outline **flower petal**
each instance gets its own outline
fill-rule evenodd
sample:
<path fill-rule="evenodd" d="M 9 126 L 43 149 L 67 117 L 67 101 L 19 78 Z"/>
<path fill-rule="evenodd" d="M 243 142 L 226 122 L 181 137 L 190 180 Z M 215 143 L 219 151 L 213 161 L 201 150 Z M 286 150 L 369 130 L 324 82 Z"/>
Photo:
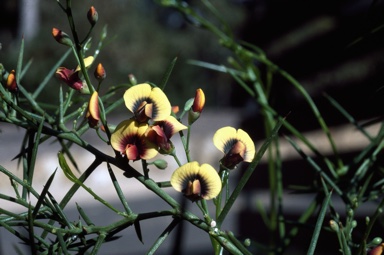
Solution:
<path fill-rule="evenodd" d="M 94 57 L 92 56 L 88 56 L 90 57 L 84 58 L 84 64 L 86 68 L 90 66 L 93 62 L 94 61 Z M 77 72 L 81 70 L 81 67 L 78 65 L 75 70 L 75 72 Z"/>
<path fill-rule="evenodd" d="M 96 91 L 95 90 L 91 97 L 89 103 L 89 112 L 93 119 L 98 120 L 100 120 L 99 106 L 98 101 L 98 92 Z"/>
<path fill-rule="evenodd" d="M 151 92 L 150 98 L 154 105 L 153 106 L 152 119 L 155 121 L 159 121 L 163 120 L 168 116 L 170 115 L 172 107 L 167 97 L 164 93 L 160 88 L 156 87 L 152 89 L 152 94 Z"/>
<path fill-rule="evenodd" d="M 227 126 L 228 127 L 219 128 L 221 129 L 217 130 L 213 137 L 213 142 L 216 147 L 222 152 L 226 154 L 231 148 L 234 143 L 236 142 L 237 136 L 237 132 L 235 128 Z"/>
<path fill-rule="evenodd" d="M 245 162 L 251 162 L 253 159 L 255 155 L 256 151 L 255 146 L 253 141 L 247 133 L 241 129 L 238 129 L 237 133 L 237 137 L 239 141 L 240 141 L 244 144 L 246 149 L 243 157 Z"/>
<path fill-rule="evenodd" d="M 174 117 L 170 115 L 163 121 L 163 129 L 168 139 L 170 138 L 176 133 L 182 130 L 187 129 L 187 126 L 186 126 L 181 123 Z"/>
<path fill-rule="evenodd" d="M 149 141 L 145 136 L 146 131 L 148 128 L 148 124 L 141 123 L 141 124 L 132 119 L 121 122 L 117 127 L 114 132 L 111 136 L 111 144 L 113 148 L 121 153 L 121 154 L 126 155 L 129 160 L 148 159 L 155 157 L 158 153 L 154 144 Z"/>
<path fill-rule="evenodd" d="M 140 113 L 144 110 L 145 115 L 155 121 L 163 120 L 170 115 L 171 111 L 171 106 L 169 101 L 167 97 L 161 89 L 156 87 L 152 88 L 148 83 L 142 83 L 134 86 L 128 89 L 124 94 L 124 99 L 126 107 L 132 112 L 136 114 Z"/>
<path fill-rule="evenodd" d="M 127 90 L 124 94 L 124 99 L 126 107 L 132 112 L 134 113 L 144 100 L 148 98 L 151 92 L 151 86 L 148 84 L 139 84 L 134 86 L 133 86 Z"/>
<path fill-rule="evenodd" d="M 115 130 L 111 136 L 111 146 L 116 150 L 122 153 L 125 153 L 126 147 L 129 141 L 131 136 L 136 136 L 138 128 L 136 125 L 135 121 L 131 120 L 126 120 L 118 124 L 118 125 Z"/>
<path fill-rule="evenodd" d="M 186 164 L 182 166 L 175 170 L 171 177 L 171 184 L 176 191 L 182 192 L 189 198 L 193 201 L 200 199 L 211 199 L 217 196 L 220 192 L 222 186 L 220 178 L 218 174 L 214 168 L 208 164 L 202 164 L 200 167 L 198 162 L 194 161 Z"/>

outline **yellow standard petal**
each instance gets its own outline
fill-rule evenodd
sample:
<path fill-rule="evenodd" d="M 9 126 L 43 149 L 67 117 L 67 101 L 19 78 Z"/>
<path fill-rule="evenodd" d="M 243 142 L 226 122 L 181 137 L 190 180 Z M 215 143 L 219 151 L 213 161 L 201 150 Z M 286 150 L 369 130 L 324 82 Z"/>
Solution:
<path fill-rule="evenodd" d="M 230 149 L 230 148 L 237 138 L 237 132 L 235 128 L 227 126 L 228 127 L 219 128 L 221 129 L 217 130 L 213 137 L 213 142 L 216 147 L 217 148 L 222 152 L 226 154 Z"/>
<path fill-rule="evenodd" d="M 134 86 L 128 89 L 124 94 L 124 99 L 126 107 L 133 113 L 134 113 L 139 122 L 143 122 L 148 119 L 152 119 L 154 121 L 159 121 L 163 120 L 170 115 L 171 111 L 171 105 L 167 97 L 161 89 L 156 87 L 152 88 L 148 83 L 142 83 Z"/>
<path fill-rule="evenodd" d="M 220 178 L 218 174 L 214 168 L 208 164 L 203 164 L 200 166 L 198 162 L 194 161 L 186 164 L 182 166 L 175 170 L 171 177 L 171 184 L 176 191 L 183 192 L 186 197 L 194 201 L 201 199 L 211 199 L 215 197 L 220 193 L 222 186 Z"/>

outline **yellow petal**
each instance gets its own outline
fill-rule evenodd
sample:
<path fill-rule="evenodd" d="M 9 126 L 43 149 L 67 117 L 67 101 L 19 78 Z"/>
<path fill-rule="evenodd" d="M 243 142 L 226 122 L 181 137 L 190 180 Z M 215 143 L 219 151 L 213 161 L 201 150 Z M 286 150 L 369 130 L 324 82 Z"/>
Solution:
<path fill-rule="evenodd" d="M 211 199 L 217 196 L 220 192 L 222 187 L 220 178 L 218 174 L 214 168 L 208 164 L 203 164 L 200 166 L 198 162 L 194 161 L 186 164 L 182 166 L 175 170 L 171 177 L 171 184 L 176 191 L 183 192 L 187 192 L 186 196 L 187 195 L 198 195 L 204 199 Z M 196 191 L 197 189 L 202 194 L 187 194 L 190 192 Z M 197 180 L 200 182 L 195 182 Z"/>
<path fill-rule="evenodd" d="M 127 137 L 131 135 L 137 135 L 138 125 L 134 120 L 126 120 L 118 124 L 118 125 L 115 130 L 111 136 L 111 146 L 116 150 L 122 153 L 125 153 L 127 143 L 126 142 Z"/>
<path fill-rule="evenodd" d="M 150 97 L 154 105 L 153 107 L 152 118 L 155 121 L 159 121 L 163 120 L 168 116 L 171 114 L 171 110 L 172 108 L 170 103 L 167 97 L 163 91 L 159 88 L 155 87 L 154 89 L 153 87 Z"/>
<path fill-rule="evenodd" d="M 124 99 L 126 107 L 132 112 L 134 112 L 138 109 L 135 109 L 140 106 L 143 100 L 144 100 L 149 97 L 149 96 L 151 92 L 151 86 L 148 84 L 140 84 L 133 86 L 127 90 L 124 94 Z"/>
<path fill-rule="evenodd" d="M 90 56 L 84 59 L 84 64 L 86 68 L 90 66 L 93 62 L 94 61 L 94 57 L 92 56 Z M 77 72 L 81 70 L 81 67 L 78 65 L 75 70 L 75 72 Z"/>
<path fill-rule="evenodd" d="M 228 146 L 232 146 L 232 144 L 237 138 L 237 132 L 235 128 L 227 126 L 228 127 L 219 128 L 221 129 L 217 130 L 213 137 L 213 142 L 214 144 L 221 152 L 226 153 L 230 150 L 230 147 Z"/>
<path fill-rule="evenodd" d="M 98 92 L 96 91 L 95 90 L 91 97 L 89 103 L 89 112 L 93 119 L 98 120 L 100 120 L 99 108 L 98 99 Z"/>
<path fill-rule="evenodd" d="M 131 160 L 136 160 L 138 155 L 142 159 L 150 159 L 156 156 L 158 152 L 155 145 L 148 140 L 144 135 L 148 128 L 148 124 L 142 123 L 141 124 L 132 119 L 121 122 L 117 127 L 114 132 L 111 136 L 111 144 L 114 149 L 127 156 Z"/>
<path fill-rule="evenodd" d="M 221 180 L 217 172 L 213 167 L 208 164 L 202 164 L 200 168 L 199 174 L 201 175 L 204 180 L 206 180 L 207 188 L 207 192 L 206 194 L 202 194 L 204 199 L 210 199 L 214 198 L 220 193 L 222 186 Z"/>
<path fill-rule="evenodd" d="M 161 89 L 156 87 L 152 88 L 148 83 L 142 83 L 134 86 L 128 89 L 124 94 L 124 99 L 126 107 L 133 113 L 137 112 L 139 107 L 143 107 L 143 102 L 146 102 L 148 104 L 152 104 L 149 108 L 145 108 L 145 112 L 148 118 L 150 118 L 155 121 L 159 121 L 163 120 L 170 115 L 171 111 L 171 106 L 169 101 L 167 97 Z"/>
<path fill-rule="evenodd" d="M 251 162 L 253 159 L 255 155 L 256 151 L 255 146 L 253 141 L 247 133 L 241 129 L 238 129 L 237 134 L 237 139 L 242 142 L 245 146 L 246 148 L 245 152 L 244 157 L 243 156 L 245 162 Z"/>
<path fill-rule="evenodd" d="M 187 129 L 187 126 L 186 126 L 181 123 L 174 117 L 170 115 L 164 120 L 164 129 L 166 133 L 168 138 L 172 137 L 174 134 L 182 130 Z"/>

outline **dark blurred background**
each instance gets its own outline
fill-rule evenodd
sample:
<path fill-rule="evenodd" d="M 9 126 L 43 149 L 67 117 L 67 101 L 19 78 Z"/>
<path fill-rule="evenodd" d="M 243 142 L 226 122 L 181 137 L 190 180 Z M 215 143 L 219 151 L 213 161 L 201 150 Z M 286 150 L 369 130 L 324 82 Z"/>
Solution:
<path fill-rule="evenodd" d="M 234 0 L 220 1 L 212 1 L 232 28 L 237 38 L 253 43 L 263 49 L 271 60 L 297 78 L 309 92 L 319 103 L 324 100 L 321 94 L 325 91 L 338 100 L 357 118 L 366 118 L 382 114 L 380 104 L 383 73 L 382 46 L 384 33 L 381 27 L 384 20 L 382 1 L 351 0 L 347 1 L 328 1 Z M 214 106 L 244 107 L 247 102 L 245 93 L 233 86 L 233 80 L 227 75 L 185 64 L 190 58 L 218 64 L 225 63 L 230 53 L 219 46 L 215 37 L 208 32 L 192 27 L 181 14 L 171 9 L 162 8 L 150 0 L 112 0 L 107 2 L 103 1 L 88 1 L 74 2 L 75 19 L 79 35 L 85 35 L 89 27 L 86 15 L 90 5 L 94 5 L 99 13 L 99 21 L 94 30 L 90 55 L 95 51 L 103 26 L 108 24 L 108 37 L 97 61 L 104 64 L 108 77 L 104 86 L 126 83 L 128 74 L 134 74 L 139 82 L 149 81 L 158 83 L 171 60 L 177 56 L 179 60 L 167 89 L 173 104 L 183 104 L 185 100 L 193 95 L 196 87 L 202 87 L 208 95 L 208 105 Z M 3 0 L 0 4 L 0 41 L 2 45 L 0 60 L 8 70 L 15 69 L 21 37 L 25 38 L 25 63 L 32 58 L 33 64 L 24 79 L 26 87 L 34 88 L 41 82 L 50 68 L 66 50 L 64 46 L 57 44 L 50 35 L 53 26 L 70 33 L 68 23 L 64 14 L 55 1 L 29 0 Z M 312 129 L 316 120 L 306 118 L 308 114 L 301 112 L 310 108 L 301 106 L 301 96 L 285 81 L 276 75 L 272 97 L 272 103 L 282 113 L 292 111 L 291 121 L 302 122 L 305 115 L 306 129 Z M 53 77 L 50 85 L 45 92 L 51 100 L 56 97 L 48 90 L 60 84 Z M 76 65 L 73 57 L 69 57 L 64 65 L 72 68 Z M 329 123 L 338 122 L 340 118 L 329 117 Z M 199 6 L 199 1 L 188 1 L 193 5 Z M 207 15 L 201 7 L 203 15 Z"/>
<path fill-rule="evenodd" d="M 334 127 L 347 122 L 329 103 L 323 96 L 324 92 L 332 96 L 355 118 L 362 121 L 383 115 L 384 57 L 384 3 L 379 0 L 321 0 L 306 1 L 302 0 L 285 1 L 281 0 L 217 0 L 212 2 L 234 30 L 236 37 L 254 44 L 263 49 L 271 60 L 294 76 L 307 90 L 314 99 L 328 124 Z M 250 104 L 247 96 L 228 75 L 189 65 L 185 61 L 195 59 L 220 64 L 225 63 L 230 53 L 219 46 L 213 35 L 206 31 L 194 28 L 175 10 L 162 8 L 149 0 L 111 0 L 107 1 L 74 1 L 75 17 L 79 34 L 85 34 L 89 27 L 86 14 L 91 5 L 95 6 L 99 14 L 99 20 L 94 32 L 92 50 L 96 47 L 103 25 L 108 24 L 108 39 L 96 62 L 102 62 L 107 72 L 107 79 L 102 86 L 108 86 L 126 83 L 128 74 L 134 74 L 139 82 L 149 81 L 159 83 L 168 64 L 177 56 L 178 61 L 166 90 L 173 105 L 183 105 L 185 100 L 193 96 L 196 88 L 201 87 L 206 92 L 208 108 L 233 107 L 252 114 L 252 121 L 244 119 L 243 124 L 245 130 L 262 130 L 257 124 L 257 106 Z M 22 0 L 1 0 L 0 5 L 0 42 L 2 46 L 0 60 L 8 70 L 15 69 L 21 37 L 25 36 L 25 62 L 33 58 L 33 64 L 23 80 L 25 86 L 32 90 L 43 80 L 49 69 L 65 51 L 65 47 L 56 43 L 50 34 L 53 26 L 69 33 L 66 17 L 55 1 Z M 271 96 L 272 105 L 283 115 L 290 112 L 289 121 L 301 131 L 310 131 L 320 128 L 303 97 L 285 80 L 276 75 Z M 265 235 L 260 229 L 260 218 L 254 218 L 254 210 L 240 213 L 239 223 L 241 234 L 262 239 Z M 302 162 L 293 160 L 285 162 L 286 184 L 305 184 L 305 180 L 313 178 L 311 174 L 298 176 L 293 170 L 305 168 Z M 249 190 L 265 188 L 266 171 L 260 170 Z M 53 77 L 41 100 L 54 100 L 57 96 L 48 89 L 60 85 Z M 77 64 L 71 56 L 64 64 L 70 68 Z M 199 1 L 187 1 L 191 4 L 199 6 Z M 28 17 L 35 11 L 36 16 Z M 257 131 L 252 136 L 258 138 Z"/>

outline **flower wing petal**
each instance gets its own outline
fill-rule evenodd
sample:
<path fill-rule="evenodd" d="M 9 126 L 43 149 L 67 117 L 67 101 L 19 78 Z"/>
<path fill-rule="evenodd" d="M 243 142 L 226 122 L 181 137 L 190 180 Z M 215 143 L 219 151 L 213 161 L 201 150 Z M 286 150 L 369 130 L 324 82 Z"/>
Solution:
<path fill-rule="evenodd" d="M 92 95 L 89 102 L 89 112 L 93 119 L 98 120 L 100 120 L 99 108 L 98 99 L 98 93 L 96 90 Z"/>
<path fill-rule="evenodd" d="M 115 130 L 111 136 L 111 144 L 114 149 L 122 153 L 125 153 L 126 151 L 127 142 L 129 138 L 129 136 L 136 135 L 137 133 L 138 128 L 135 124 L 135 120 L 126 120 L 124 121 L 123 121 L 119 124 L 118 125 Z"/>
<path fill-rule="evenodd" d="M 256 151 L 255 146 L 253 141 L 247 133 L 241 129 L 238 129 L 237 133 L 237 137 L 239 141 L 241 141 L 245 146 L 244 162 L 251 162 L 253 159 L 255 155 Z"/>
<path fill-rule="evenodd" d="M 151 118 L 155 121 L 160 121 L 165 119 L 171 114 L 171 110 L 172 108 L 170 103 L 167 97 L 163 91 L 160 88 L 157 87 L 153 88 L 150 95 L 150 99 L 153 104 L 152 113 L 152 114 Z"/>
<path fill-rule="evenodd" d="M 164 121 L 163 129 L 168 139 L 170 138 L 176 133 L 182 130 L 186 129 L 188 128 L 177 120 L 177 119 L 170 115 Z"/>
<path fill-rule="evenodd" d="M 205 194 L 201 194 L 203 198 L 207 200 L 211 199 L 215 197 L 220 193 L 222 186 L 221 180 L 220 177 L 217 172 L 211 165 L 207 164 L 201 164 L 199 174 L 204 181 L 204 183 L 208 186 L 204 187 Z"/>

